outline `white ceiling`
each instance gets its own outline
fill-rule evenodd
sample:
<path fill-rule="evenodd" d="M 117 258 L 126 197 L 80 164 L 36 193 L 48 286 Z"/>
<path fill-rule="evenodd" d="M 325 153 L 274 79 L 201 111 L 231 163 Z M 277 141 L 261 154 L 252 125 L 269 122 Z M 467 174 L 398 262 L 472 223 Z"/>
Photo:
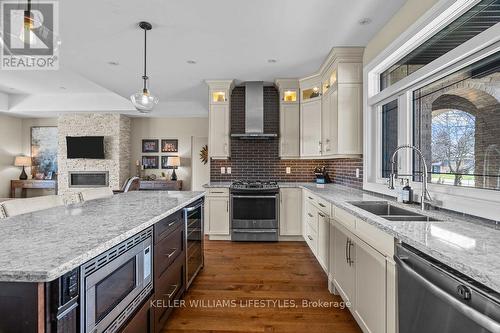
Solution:
<path fill-rule="evenodd" d="M 143 33 L 137 26 L 137 21 L 146 20 L 153 24 L 153 29 L 148 34 L 148 74 L 150 78 L 150 90 L 160 97 L 160 103 L 154 111 L 153 116 L 194 116 L 207 115 L 207 89 L 203 82 L 206 79 L 227 79 L 272 81 L 276 78 L 304 76 L 316 71 L 332 46 L 364 46 L 402 5 L 406 0 L 213 0 L 88 0 L 84 1 L 60 1 L 60 35 L 62 40 L 60 71 L 18 72 L 5 72 L 0 74 L 0 90 L 15 96 L 9 99 L 9 112 L 30 115 L 48 115 L 61 112 L 90 110 L 115 111 L 135 114 L 127 99 L 130 94 L 141 89 Z M 52 101 L 63 93 L 62 103 L 42 103 L 43 96 Z M 373 21 L 367 25 L 360 25 L 358 21 L 367 16 Z M 198 63 L 192 66 L 185 62 L 192 59 Z M 277 59 L 278 63 L 267 63 L 269 58 Z M 91 106 L 93 94 L 99 96 Z M 109 61 L 118 62 L 117 66 L 109 65 Z M 75 102 L 70 102 L 73 95 Z"/>

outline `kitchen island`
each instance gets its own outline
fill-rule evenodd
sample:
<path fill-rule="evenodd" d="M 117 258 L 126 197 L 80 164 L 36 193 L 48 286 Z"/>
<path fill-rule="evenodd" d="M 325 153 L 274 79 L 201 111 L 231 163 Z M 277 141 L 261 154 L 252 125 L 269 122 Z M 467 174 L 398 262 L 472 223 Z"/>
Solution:
<path fill-rule="evenodd" d="M 141 303 L 147 305 L 150 298 L 154 280 L 155 288 L 167 288 L 161 292 L 169 295 L 168 301 L 179 298 L 185 289 L 186 256 L 184 239 L 186 228 L 182 209 L 196 203 L 202 207 L 204 192 L 140 192 L 136 191 L 64 207 L 59 207 L 8 218 L 1 221 L 2 232 L 0 236 L 0 310 L 19 320 L 9 322 L 7 316 L 0 320 L 0 330 L 27 332 L 80 332 L 80 328 L 72 322 L 78 322 L 76 306 L 85 302 L 83 294 L 92 288 L 97 289 L 99 282 L 85 289 L 83 277 L 90 263 L 96 262 L 96 273 L 109 262 L 130 254 L 126 262 L 136 262 L 128 272 L 135 272 L 132 285 L 141 287 Z M 163 324 L 170 309 L 153 309 L 159 316 L 144 316 L 150 311 L 148 307 L 137 312 L 141 319 L 138 325 L 150 325 L 148 317 Z M 60 325 L 70 325 L 71 329 L 54 329 L 53 317 L 72 312 L 74 314 Z M 67 309 L 59 303 L 61 299 L 75 302 Z M 100 281 L 108 288 L 117 286 L 104 278 Z M 127 263 L 115 269 L 125 275 Z M 174 290 L 167 289 L 173 283 L 177 286 Z M 133 314 L 129 313 L 121 325 Z M 57 294 L 57 290 L 67 291 Z M 108 271 L 109 276 L 115 272 Z M 95 318 L 94 323 L 101 319 Z M 53 298 L 54 291 L 57 297 Z"/>

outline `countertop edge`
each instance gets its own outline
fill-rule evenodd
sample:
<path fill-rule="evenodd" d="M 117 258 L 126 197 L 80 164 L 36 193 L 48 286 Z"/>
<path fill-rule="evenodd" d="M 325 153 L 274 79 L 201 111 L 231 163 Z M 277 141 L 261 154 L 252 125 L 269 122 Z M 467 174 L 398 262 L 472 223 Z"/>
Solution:
<path fill-rule="evenodd" d="M 86 252 L 75 258 L 49 271 L 33 271 L 29 272 L 9 271 L 0 272 L 0 282 L 22 282 L 41 283 L 53 281 L 68 272 L 80 266 L 120 243 L 142 231 L 152 226 L 164 218 L 205 196 L 205 192 L 202 192 L 187 200 L 180 205 L 174 207 L 162 214 L 136 227 L 131 229 L 126 232 L 91 250 Z"/>

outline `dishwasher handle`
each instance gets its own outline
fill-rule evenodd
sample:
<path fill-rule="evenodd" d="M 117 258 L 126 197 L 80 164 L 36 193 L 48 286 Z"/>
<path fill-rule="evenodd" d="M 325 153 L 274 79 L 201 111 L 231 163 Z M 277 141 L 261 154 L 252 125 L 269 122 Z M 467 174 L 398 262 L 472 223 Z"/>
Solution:
<path fill-rule="evenodd" d="M 402 259 L 397 256 L 394 256 L 395 261 L 399 268 L 401 268 L 414 278 L 420 282 L 432 293 L 437 297 L 445 301 L 456 310 L 480 326 L 493 333 L 500 333 L 500 323 L 483 314 L 471 307 L 464 304 L 441 289 L 421 275 L 412 268 Z"/>

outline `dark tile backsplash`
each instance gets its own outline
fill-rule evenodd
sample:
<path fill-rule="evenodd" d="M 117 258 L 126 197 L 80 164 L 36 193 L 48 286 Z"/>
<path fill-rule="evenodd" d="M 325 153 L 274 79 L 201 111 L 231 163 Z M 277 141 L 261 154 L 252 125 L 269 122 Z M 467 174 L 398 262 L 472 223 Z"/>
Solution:
<path fill-rule="evenodd" d="M 362 174 L 363 163 L 361 158 L 350 158 L 323 160 L 280 160 L 279 155 L 279 138 L 251 140 L 246 140 L 231 138 L 231 158 L 227 160 L 211 160 L 211 181 L 229 181 L 245 179 L 254 180 L 269 180 L 297 182 L 314 181 L 314 175 L 313 171 L 316 166 L 325 166 L 334 183 L 340 184 L 357 188 L 362 188 Z M 275 87 L 264 87 L 264 133 L 279 133 L 279 93 Z M 235 87 L 231 96 L 231 133 L 244 133 L 245 91 L 245 87 Z M 232 167 L 231 175 L 219 173 L 221 167 Z M 291 167 L 291 174 L 286 174 L 286 167 Z M 356 169 L 360 169 L 360 176 L 356 179 Z"/>

